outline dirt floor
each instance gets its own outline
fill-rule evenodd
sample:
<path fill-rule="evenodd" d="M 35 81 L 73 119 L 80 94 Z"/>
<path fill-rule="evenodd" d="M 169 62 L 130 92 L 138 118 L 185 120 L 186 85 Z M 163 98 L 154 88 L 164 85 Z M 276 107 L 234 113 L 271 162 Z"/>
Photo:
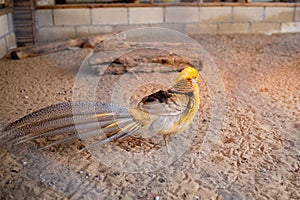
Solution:
<path fill-rule="evenodd" d="M 201 105 L 198 116 L 187 132 L 182 133 L 172 139 L 170 147 L 181 150 L 168 156 L 160 139 L 156 150 L 153 146 L 155 158 L 159 160 L 153 168 L 145 170 L 134 167 L 140 164 L 137 158 L 129 157 L 126 164 L 112 162 L 115 158 L 103 153 L 84 151 L 78 152 L 82 146 L 79 141 L 68 143 L 42 150 L 37 150 L 34 144 L 21 143 L 13 147 L 5 143 L 0 144 L 0 199 L 300 199 L 300 38 L 300 34 L 252 35 L 193 35 L 194 39 L 199 42 L 211 57 L 219 71 L 220 79 L 214 80 L 223 86 L 224 91 L 209 91 L 210 78 L 202 74 L 201 93 Z M 6 58 L 0 59 L 0 121 L 2 127 L 19 118 L 43 107 L 61 102 L 74 100 L 74 86 L 76 75 L 82 62 L 91 50 L 87 49 L 74 49 L 22 60 L 13 60 Z M 112 84 L 118 75 L 110 75 L 99 77 L 96 69 L 87 69 L 84 74 L 91 82 L 96 81 L 97 89 L 95 99 L 105 102 L 115 101 L 111 91 L 118 87 Z M 156 87 L 147 90 L 143 89 L 143 83 L 137 87 L 133 84 L 133 92 L 128 101 L 140 100 L 144 94 L 155 91 Z M 149 75 L 159 87 L 172 85 L 175 74 L 161 75 L 157 81 L 155 76 Z M 181 149 L 177 142 L 185 135 L 190 143 Z M 214 118 L 221 117 L 221 126 Z M 214 103 L 214 97 L 218 98 L 220 105 Z M 141 74 L 138 80 L 146 80 Z M 206 134 L 210 131 L 215 134 L 211 136 Z M 107 148 L 116 144 L 108 144 Z M 117 144 L 122 149 L 122 144 Z M 135 86 L 140 90 L 134 90 Z"/>

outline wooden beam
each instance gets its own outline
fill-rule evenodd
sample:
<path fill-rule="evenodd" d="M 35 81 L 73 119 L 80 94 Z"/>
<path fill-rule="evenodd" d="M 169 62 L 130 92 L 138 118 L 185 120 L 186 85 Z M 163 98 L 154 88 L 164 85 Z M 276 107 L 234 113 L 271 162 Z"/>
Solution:
<path fill-rule="evenodd" d="M 87 40 L 83 39 L 71 39 L 71 40 L 59 42 L 52 43 L 39 46 L 32 46 L 23 48 L 19 48 L 11 53 L 11 58 L 14 59 L 20 59 L 37 56 L 50 53 L 61 51 L 68 49 L 70 47 L 81 47 L 84 43 Z"/>
<path fill-rule="evenodd" d="M 13 8 L 3 8 L 5 9 L 0 9 L 0 16 L 3 15 L 7 15 L 5 14 L 12 13 L 13 12 Z"/>
<path fill-rule="evenodd" d="M 58 52 L 59 51 L 63 51 L 73 47 L 94 48 L 100 44 L 103 41 L 112 35 L 113 34 L 105 34 L 101 35 L 91 36 L 87 38 L 82 38 L 72 39 L 65 41 L 54 42 L 42 45 L 25 47 L 21 47 L 12 52 L 11 53 L 11 58 L 14 59 L 23 59 L 25 58 L 38 56 L 50 53 Z M 26 41 L 31 38 L 28 38 L 24 37 L 23 40 Z"/>
<path fill-rule="evenodd" d="M 201 3 L 196 2 L 192 3 L 152 3 L 154 4 L 148 3 L 142 3 L 138 4 L 134 3 L 124 3 L 102 4 L 67 4 L 53 5 L 37 6 L 37 9 L 60 9 L 81 8 L 97 8 L 124 7 L 172 7 L 179 6 L 200 7 L 206 7 L 221 6 L 219 7 L 226 6 L 240 6 L 261 7 L 300 7 L 300 3 L 286 3 L 274 2 L 266 3 L 268 2 L 262 3 L 256 3 L 258 2 L 252 3 L 241 3 L 243 2 L 231 3 L 232 2 L 224 3 L 219 2 L 213 3 Z"/>

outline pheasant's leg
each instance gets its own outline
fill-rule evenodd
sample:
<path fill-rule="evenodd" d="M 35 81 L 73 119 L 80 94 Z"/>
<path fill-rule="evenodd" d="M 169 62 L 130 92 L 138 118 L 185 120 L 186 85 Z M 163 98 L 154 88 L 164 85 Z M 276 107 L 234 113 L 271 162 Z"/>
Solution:
<path fill-rule="evenodd" d="M 168 154 L 170 154 L 170 153 L 168 145 L 169 135 L 163 135 L 164 140 L 166 148 Z"/>

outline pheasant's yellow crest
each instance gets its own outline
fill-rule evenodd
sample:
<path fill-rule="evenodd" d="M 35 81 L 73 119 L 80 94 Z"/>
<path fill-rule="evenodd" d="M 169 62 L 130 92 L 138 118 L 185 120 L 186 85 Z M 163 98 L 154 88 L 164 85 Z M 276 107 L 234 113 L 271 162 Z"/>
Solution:
<path fill-rule="evenodd" d="M 192 67 L 188 67 L 183 70 L 181 72 L 177 78 L 176 80 L 177 84 L 180 80 L 185 79 L 198 79 L 199 77 L 199 75 L 198 70 Z"/>

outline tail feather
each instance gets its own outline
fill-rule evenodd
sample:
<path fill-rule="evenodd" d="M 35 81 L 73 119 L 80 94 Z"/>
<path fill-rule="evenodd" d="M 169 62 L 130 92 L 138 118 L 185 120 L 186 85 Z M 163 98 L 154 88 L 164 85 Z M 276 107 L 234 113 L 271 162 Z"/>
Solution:
<path fill-rule="evenodd" d="M 110 141 L 115 140 L 120 140 L 133 135 L 137 133 L 141 128 L 141 124 L 138 122 L 133 122 L 115 131 L 110 135 L 106 137 L 105 138 L 93 143 L 88 145 L 86 148 L 94 148 L 97 146 L 103 145 L 104 144 Z"/>
<path fill-rule="evenodd" d="M 139 123 L 134 123 L 131 128 L 131 129 L 128 130 L 127 133 L 122 136 L 117 139 L 120 140 L 121 140 L 136 134 L 141 128 L 141 124 Z"/>
<path fill-rule="evenodd" d="M 97 102 L 62 102 L 64 103 L 53 104 L 55 105 L 48 106 L 37 111 L 31 113 L 11 123 L 1 130 L 5 132 L 25 125 L 34 123 L 38 121 L 42 121 L 50 119 L 54 119 L 66 117 L 72 117 L 78 115 L 84 115 L 102 113 L 128 113 L 128 108 L 122 107 L 117 105 L 113 105 L 105 103 Z"/>
<path fill-rule="evenodd" d="M 2 131 L 4 134 L 0 138 L 7 137 L 9 142 L 10 141 L 16 144 L 34 140 L 40 138 L 45 138 L 59 136 L 59 135 L 64 137 L 44 147 L 45 148 L 79 138 L 91 138 L 101 135 L 107 138 L 101 139 L 102 143 L 128 135 L 132 135 L 141 127 L 136 125 L 138 124 L 131 116 L 128 108 L 118 106 L 99 102 L 96 103 L 92 102 L 65 102 L 42 108 L 42 109 L 29 114 L 14 122 L 6 126 Z M 64 135 L 68 133 L 75 133 L 69 137 Z"/>
<path fill-rule="evenodd" d="M 70 136 L 62 138 L 64 139 L 58 140 L 50 144 L 40 148 L 38 149 L 41 150 L 46 149 L 53 146 L 64 143 L 74 140 L 78 139 L 78 136 L 76 135 L 72 135 Z"/>
<path fill-rule="evenodd" d="M 87 130 L 91 131 L 92 130 L 98 129 L 101 124 L 98 123 L 100 122 L 91 122 L 89 123 L 79 124 L 75 126 L 74 124 L 71 124 L 67 126 L 63 127 L 58 127 L 52 130 L 48 131 L 44 130 L 41 133 L 33 135 L 24 135 L 23 137 L 19 137 L 16 139 L 15 140 L 16 143 L 22 143 L 27 141 L 32 140 L 39 138 L 51 136 L 54 136 L 66 133 L 70 133 L 72 132 L 74 133 L 79 130 L 82 131 Z M 109 124 L 109 122 L 105 123 L 108 124 Z"/>
<path fill-rule="evenodd" d="M 61 103 L 49 106 L 41 109 L 37 111 L 31 113 L 11 123 L 4 128 L 3 131 L 7 131 L 18 128 L 18 127 L 33 123 L 39 121 L 41 121 L 49 119 L 55 119 L 55 118 L 64 116 L 65 117 L 72 116 L 72 104 L 69 102 L 63 102 L 65 103 Z"/>

